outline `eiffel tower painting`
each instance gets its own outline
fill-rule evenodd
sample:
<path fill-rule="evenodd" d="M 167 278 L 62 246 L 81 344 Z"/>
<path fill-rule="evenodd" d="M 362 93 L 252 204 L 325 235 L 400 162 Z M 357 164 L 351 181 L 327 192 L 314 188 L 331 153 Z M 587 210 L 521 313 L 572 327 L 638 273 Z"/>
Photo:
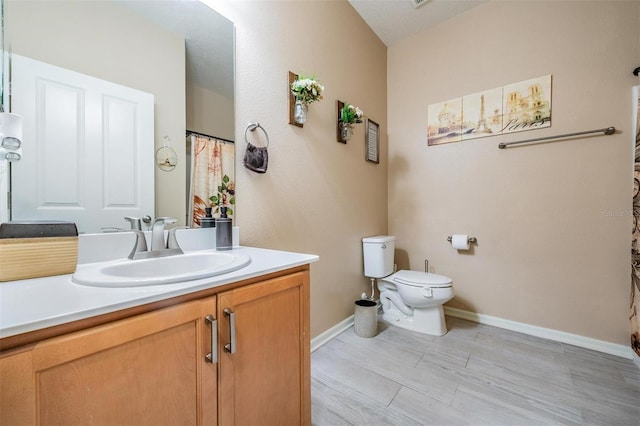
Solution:
<path fill-rule="evenodd" d="M 463 97 L 463 124 L 462 139 L 464 140 L 482 137 L 500 133 L 502 126 L 502 88 L 482 92 L 469 95 Z M 486 114 L 489 110 L 489 115 Z"/>
<path fill-rule="evenodd" d="M 485 100 L 484 93 L 481 97 L 480 117 L 477 125 L 475 131 L 476 133 L 481 132 L 489 133 L 493 133 L 491 129 L 488 127 L 487 122 L 485 116 Z"/>

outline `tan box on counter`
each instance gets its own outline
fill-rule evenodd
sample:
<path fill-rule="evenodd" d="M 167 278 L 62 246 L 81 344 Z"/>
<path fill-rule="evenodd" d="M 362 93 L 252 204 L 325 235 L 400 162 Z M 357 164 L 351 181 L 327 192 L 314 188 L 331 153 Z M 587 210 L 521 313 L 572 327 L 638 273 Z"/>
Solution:
<path fill-rule="evenodd" d="M 0 225 L 0 282 L 74 273 L 76 269 L 78 257 L 78 238 L 75 224 L 61 223 L 46 223 L 22 222 L 16 223 L 8 222 Z M 73 233 L 77 235 L 62 236 L 58 235 Z"/>

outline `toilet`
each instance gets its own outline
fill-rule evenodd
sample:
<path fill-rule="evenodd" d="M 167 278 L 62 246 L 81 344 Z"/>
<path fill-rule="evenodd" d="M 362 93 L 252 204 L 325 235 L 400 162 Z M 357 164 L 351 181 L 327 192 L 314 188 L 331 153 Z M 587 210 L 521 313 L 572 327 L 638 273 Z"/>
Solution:
<path fill-rule="evenodd" d="M 377 285 L 380 292 L 380 299 L 383 309 L 383 320 L 388 324 L 426 334 L 440 336 L 446 334 L 447 330 L 443 308 L 443 304 L 452 299 L 454 295 L 452 285 L 452 279 L 442 275 L 412 270 L 403 270 L 395 272 L 394 258 L 395 236 L 375 236 L 363 238 L 364 272 L 365 276 L 377 280 Z"/>

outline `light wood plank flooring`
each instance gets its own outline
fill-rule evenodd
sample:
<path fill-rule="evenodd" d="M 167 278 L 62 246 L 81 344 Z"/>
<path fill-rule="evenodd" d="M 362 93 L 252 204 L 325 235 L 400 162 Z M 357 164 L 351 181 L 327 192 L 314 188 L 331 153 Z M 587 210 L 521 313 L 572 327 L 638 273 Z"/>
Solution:
<path fill-rule="evenodd" d="M 379 323 L 379 334 L 373 338 L 359 338 L 351 327 L 312 353 L 312 421 L 314 425 L 613 425 L 640 426 L 640 371 L 633 361 L 565 344 L 454 318 L 447 317 L 449 332 L 443 337 L 428 336 Z"/>

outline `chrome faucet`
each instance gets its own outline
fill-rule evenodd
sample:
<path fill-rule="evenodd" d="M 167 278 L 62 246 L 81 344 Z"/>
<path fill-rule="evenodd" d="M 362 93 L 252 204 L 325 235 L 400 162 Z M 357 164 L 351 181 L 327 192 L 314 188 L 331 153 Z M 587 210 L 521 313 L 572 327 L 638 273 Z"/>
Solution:
<path fill-rule="evenodd" d="M 169 217 L 159 217 L 154 220 L 152 227 L 151 244 L 151 251 L 158 250 L 162 250 L 167 248 L 164 236 L 164 225 L 169 224 L 176 223 L 177 219 Z"/>
<path fill-rule="evenodd" d="M 147 249 L 143 231 L 131 230 L 136 233 L 136 242 L 134 248 L 128 258 L 134 260 L 169 256 L 183 254 L 182 250 L 179 246 L 175 234 L 176 229 L 171 229 L 166 242 L 164 236 L 164 224 L 176 223 L 177 219 L 168 217 L 159 217 L 154 220 L 151 232 L 151 248 Z"/>

